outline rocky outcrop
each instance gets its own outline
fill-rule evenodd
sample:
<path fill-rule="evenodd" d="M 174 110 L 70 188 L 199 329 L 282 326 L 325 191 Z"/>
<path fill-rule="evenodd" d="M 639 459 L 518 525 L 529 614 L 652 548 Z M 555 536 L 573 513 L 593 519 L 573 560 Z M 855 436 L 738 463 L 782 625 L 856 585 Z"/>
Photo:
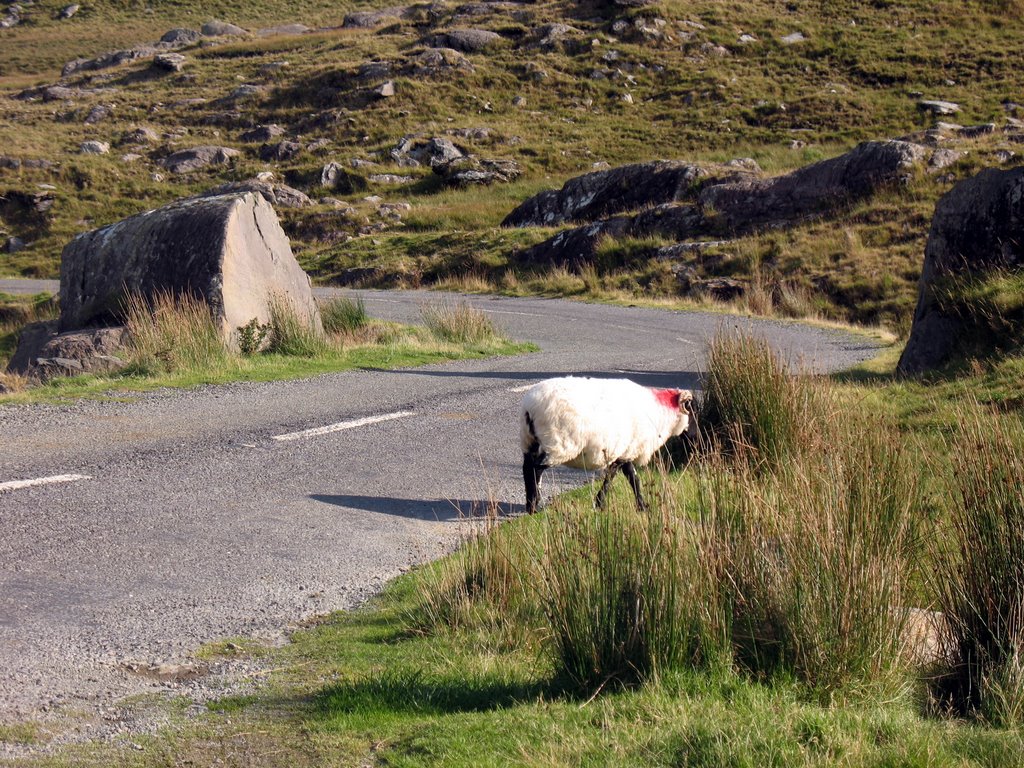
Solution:
<path fill-rule="evenodd" d="M 289 304 L 299 316 L 320 327 L 319 314 L 311 292 L 310 281 L 294 259 L 290 245 L 270 204 L 260 194 L 237 193 L 184 200 L 78 236 L 63 250 L 61 268 L 61 331 L 118 322 L 127 293 L 150 299 L 161 292 L 190 293 L 207 301 L 225 340 L 230 342 L 237 328 L 255 319 L 264 324 L 270 319 L 269 303 L 275 296 Z"/>
<path fill-rule="evenodd" d="M 786 226 L 824 214 L 849 201 L 870 195 L 881 187 L 903 181 L 914 166 L 929 156 L 928 148 L 902 141 L 865 142 L 847 154 L 768 179 L 758 177 L 756 165 L 736 160 L 723 166 L 704 167 L 677 161 L 664 161 L 632 165 L 588 174 L 568 181 L 560 190 L 545 191 L 524 202 L 502 222 L 503 226 L 554 225 L 569 222 L 592 222 L 574 230 L 564 232 L 517 255 L 526 263 L 584 265 L 593 259 L 597 243 L 606 238 L 657 236 L 677 241 L 698 237 L 736 236 L 771 227 Z M 617 215 L 642 210 L 630 216 Z"/>
<path fill-rule="evenodd" d="M 127 340 L 127 332 L 123 326 L 87 329 L 58 333 L 56 320 L 29 324 L 24 327 L 19 335 L 17 350 L 8 364 L 7 371 L 37 379 L 44 379 L 88 373 L 110 373 L 125 367 L 127 358 L 123 350 Z"/>
<path fill-rule="evenodd" d="M 501 226 L 553 226 L 565 223 L 590 221 L 614 214 L 653 205 L 684 199 L 699 180 L 707 176 L 707 171 L 699 165 L 681 161 L 658 161 L 647 163 L 633 164 L 587 174 L 569 180 L 561 189 L 542 192 L 527 200 L 508 215 Z"/>
<path fill-rule="evenodd" d="M 838 157 L 818 162 L 784 175 L 767 179 L 747 179 L 726 183 L 708 184 L 701 191 L 698 202 L 706 209 L 714 209 L 719 225 L 726 231 L 737 232 L 749 231 L 763 226 L 784 224 L 821 213 L 840 203 L 866 197 L 882 187 L 902 181 L 913 167 L 928 156 L 929 150 L 921 145 L 894 140 L 883 142 L 864 142 L 849 152 Z"/>
<path fill-rule="evenodd" d="M 957 285 L 984 278 L 995 270 L 1024 270 L 1024 167 L 1008 170 L 988 169 L 958 184 L 937 203 L 929 234 L 919 286 L 918 301 L 908 342 L 898 364 L 898 371 L 904 374 L 914 374 L 938 367 L 949 361 L 960 345 L 977 334 L 977 318 L 965 315 L 952 296 L 943 294 L 949 291 L 955 294 Z M 1001 339 L 988 339 L 998 344 Z"/>

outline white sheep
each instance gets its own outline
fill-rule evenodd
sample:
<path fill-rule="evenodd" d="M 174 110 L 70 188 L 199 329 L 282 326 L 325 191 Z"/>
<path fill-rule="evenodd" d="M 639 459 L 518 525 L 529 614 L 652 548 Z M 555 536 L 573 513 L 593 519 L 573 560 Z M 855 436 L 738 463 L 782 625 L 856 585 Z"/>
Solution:
<path fill-rule="evenodd" d="M 533 514 L 538 506 L 540 481 L 544 470 L 556 465 L 604 471 L 604 480 L 595 500 L 597 507 L 603 506 L 608 484 L 621 468 L 631 484 L 639 509 L 645 508 L 634 463 L 646 464 L 657 450 L 669 439 L 695 427 L 692 406 L 693 396 L 690 390 L 648 388 L 626 379 L 611 380 L 577 377 L 545 379 L 532 387 L 523 396 L 520 428 L 527 511 Z"/>

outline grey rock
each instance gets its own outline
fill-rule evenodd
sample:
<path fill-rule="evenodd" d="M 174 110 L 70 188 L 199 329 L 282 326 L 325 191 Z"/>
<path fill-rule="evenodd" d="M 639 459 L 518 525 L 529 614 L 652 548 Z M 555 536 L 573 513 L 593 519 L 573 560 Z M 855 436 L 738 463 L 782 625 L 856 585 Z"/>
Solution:
<path fill-rule="evenodd" d="M 470 155 L 433 165 L 433 171 L 443 179 L 447 185 L 460 187 L 509 182 L 522 175 L 522 169 L 514 160 L 504 159 L 485 159 Z"/>
<path fill-rule="evenodd" d="M 84 154 L 100 155 L 109 153 L 110 147 L 109 143 L 93 140 L 88 140 L 80 144 L 80 151 Z"/>
<path fill-rule="evenodd" d="M 16 253 L 24 249 L 26 246 L 25 242 L 20 238 L 16 236 L 10 236 L 5 240 L 4 249 L 7 253 L 12 254 Z"/>
<path fill-rule="evenodd" d="M 95 105 L 89 112 L 84 120 L 85 125 L 94 125 L 110 117 L 113 113 L 112 107 L 108 105 Z"/>
<path fill-rule="evenodd" d="M 399 23 L 404 12 L 405 8 L 388 8 L 374 11 L 359 11 L 346 14 L 343 19 L 342 26 L 346 28 L 353 28 L 374 29 Z"/>
<path fill-rule="evenodd" d="M 161 37 L 159 42 L 177 46 L 182 46 L 192 44 L 197 42 L 201 39 L 202 35 L 199 31 L 183 28 L 177 28 L 166 31 Z"/>
<path fill-rule="evenodd" d="M 259 126 L 241 134 L 240 139 L 246 142 L 260 142 L 265 143 L 285 134 L 285 129 L 281 126 L 277 124 L 268 124 Z"/>
<path fill-rule="evenodd" d="M 426 49 L 408 61 L 404 68 L 406 72 L 419 76 L 433 76 L 444 75 L 454 71 L 460 71 L 469 72 L 473 71 L 473 64 L 460 52 L 451 48 L 438 48 L 434 47 Z"/>
<path fill-rule="evenodd" d="M 260 96 L 264 91 L 264 86 L 253 84 L 244 84 L 237 87 L 230 92 L 226 98 L 230 101 L 234 101 L 254 98 Z"/>
<path fill-rule="evenodd" d="M 180 150 L 171 154 L 161 161 L 161 165 L 172 173 L 185 173 L 197 170 L 212 165 L 221 165 L 229 163 L 232 159 L 241 153 L 237 150 L 225 147 L 206 145 Z"/>
<path fill-rule="evenodd" d="M 289 160 L 299 155 L 304 149 L 301 143 L 286 140 L 273 144 L 266 144 L 261 147 L 259 151 L 259 158 L 265 161 L 284 161 Z"/>
<path fill-rule="evenodd" d="M 159 136 L 153 129 L 143 126 L 137 128 L 122 135 L 119 143 L 122 145 L 132 145 L 149 144 L 159 141 Z"/>
<path fill-rule="evenodd" d="M 1011 150 L 1003 149 L 995 151 L 995 156 L 997 161 L 1002 164 L 1010 162 L 1017 154 Z"/>
<path fill-rule="evenodd" d="M 61 253 L 61 331 L 80 328 L 92 324 L 102 324 L 120 316 L 122 298 L 127 292 L 150 299 L 160 292 L 194 293 L 209 304 L 224 341 L 233 342 L 236 329 L 255 318 L 262 323 L 269 322 L 271 297 L 289 303 L 298 316 L 322 328 L 308 277 L 298 265 L 272 206 L 260 195 L 247 192 L 183 200 L 77 236 Z"/>
<path fill-rule="evenodd" d="M 88 71 L 95 71 L 110 68 L 152 56 L 156 53 L 157 49 L 151 46 L 138 46 L 138 47 L 108 52 L 94 58 L 80 58 L 67 62 L 62 69 L 62 77 L 68 77 L 79 72 Z"/>
<path fill-rule="evenodd" d="M 780 42 L 784 45 L 791 45 L 803 42 L 807 39 L 801 32 L 794 32 L 780 38 Z"/>
<path fill-rule="evenodd" d="M 352 173 L 336 162 L 329 162 L 322 168 L 320 181 L 322 186 L 328 189 L 344 193 L 352 193 L 366 188 L 366 180 L 360 176 Z"/>
<path fill-rule="evenodd" d="M 954 164 L 967 154 L 965 152 L 946 148 L 941 148 L 933 151 L 928 162 L 928 170 L 931 172 L 937 172 Z"/>
<path fill-rule="evenodd" d="M 62 19 L 70 19 L 80 10 L 81 6 L 78 4 L 71 4 L 63 7 L 58 14 L 58 18 Z"/>
<path fill-rule="evenodd" d="M 945 305 L 937 289 L 940 284 L 951 280 L 982 277 L 993 270 L 1021 270 L 1024 266 L 1024 166 L 1007 170 L 987 169 L 955 186 L 937 203 L 928 238 L 911 333 L 896 370 L 904 374 L 914 374 L 938 367 L 949 361 L 964 340 L 971 337 L 975 318 L 961 316 L 956 310 Z"/>
<path fill-rule="evenodd" d="M 124 348 L 128 340 L 127 331 L 123 326 L 92 328 L 58 333 L 57 320 L 27 325 L 19 335 L 17 348 L 8 365 L 8 372 L 45 380 L 59 376 L 79 375 L 85 373 L 110 373 L 126 366 L 127 353 Z"/>
<path fill-rule="evenodd" d="M 655 162 L 629 165 L 605 171 L 598 171 L 571 179 L 559 190 L 544 191 L 527 200 L 506 217 L 501 226 L 547 226 L 598 219 L 615 213 L 682 199 L 697 181 L 708 174 L 699 165 L 678 161 L 657 161 Z"/>
<path fill-rule="evenodd" d="M 172 53 L 167 53 L 157 54 L 153 60 L 153 67 L 156 69 L 169 72 L 180 72 L 183 68 L 187 60 L 185 56 L 179 53 Z"/>
<path fill-rule="evenodd" d="M 391 157 L 402 166 L 409 167 L 424 165 L 431 167 L 447 163 L 465 156 L 463 151 L 448 139 L 437 137 L 426 139 L 410 136 L 402 138 L 391 151 Z"/>
<path fill-rule="evenodd" d="M 227 36 L 240 36 L 248 33 L 245 29 L 233 24 L 217 20 L 212 20 L 202 25 L 201 30 L 202 35 L 210 37 Z"/>
<path fill-rule="evenodd" d="M 997 126 L 993 123 L 963 127 L 958 130 L 961 137 L 969 139 L 977 138 L 981 136 L 993 134 L 996 130 Z"/>
<path fill-rule="evenodd" d="M 944 116 L 952 115 L 960 112 L 962 108 L 957 104 L 952 102 L 939 100 L 919 100 L 918 107 L 923 110 L 930 112 L 935 115 Z"/>
<path fill-rule="evenodd" d="M 480 53 L 495 48 L 503 42 L 501 35 L 492 31 L 479 29 L 451 29 L 439 32 L 427 37 L 424 41 L 426 45 L 436 48 L 449 48 L 466 53 Z"/>
<path fill-rule="evenodd" d="M 368 182 L 377 184 L 396 185 L 411 183 L 414 179 L 413 177 L 393 174 L 373 174 L 367 177 Z"/>
<path fill-rule="evenodd" d="M 389 80 L 371 89 L 371 94 L 379 98 L 389 98 L 395 96 L 395 86 L 394 82 Z"/>
<path fill-rule="evenodd" d="M 555 51 L 572 52 L 580 48 L 584 33 L 579 29 L 563 23 L 549 23 L 536 28 L 529 33 L 525 41 L 528 46 L 547 51 Z"/>
<path fill-rule="evenodd" d="M 312 206 L 313 202 L 306 194 L 290 186 L 260 179 L 247 180 L 227 183 L 212 190 L 204 196 L 216 196 L 230 193 L 245 192 L 254 192 L 259 194 L 269 203 L 275 207 L 288 208 L 302 208 Z"/>
<path fill-rule="evenodd" d="M 129 163 L 142 159 L 143 156 L 137 153 L 126 153 L 121 156 L 122 162 Z"/>

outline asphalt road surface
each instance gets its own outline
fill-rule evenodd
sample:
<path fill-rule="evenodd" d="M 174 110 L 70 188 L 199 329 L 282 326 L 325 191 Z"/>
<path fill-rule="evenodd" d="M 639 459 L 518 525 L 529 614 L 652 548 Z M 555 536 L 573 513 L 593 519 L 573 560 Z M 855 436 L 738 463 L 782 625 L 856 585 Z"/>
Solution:
<path fill-rule="evenodd" d="M 42 707 L 103 705 L 153 684 L 130 671 L 131 665 L 180 662 L 203 643 L 221 638 L 278 632 L 304 617 L 353 606 L 408 567 L 451 549 L 460 532 L 459 518 L 495 499 L 506 512 L 523 504 L 517 417 L 520 392 L 538 379 L 567 373 L 626 376 L 648 385 L 697 388 L 704 343 L 720 326 L 745 325 L 766 336 L 782 353 L 822 370 L 846 367 L 875 354 L 871 342 L 841 333 L 796 325 L 704 314 L 586 304 L 559 300 L 474 297 L 467 300 L 487 313 L 514 338 L 534 341 L 542 351 L 517 357 L 435 365 L 416 369 L 352 371 L 297 381 L 219 386 L 142 395 L 129 402 L 87 402 L 58 406 L 0 406 L 0 719 L 30 715 Z M 414 322 L 423 302 L 438 299 L 437 293 L 359 292 L 372 316 Z M 545 496 L 587 480 L 585 473 L 562 469 L 545 475 Z M 0 280 L 0 291 L 56 290 L 53 283 Z M 52 479 L 34 486 L 17 482 Z"/>

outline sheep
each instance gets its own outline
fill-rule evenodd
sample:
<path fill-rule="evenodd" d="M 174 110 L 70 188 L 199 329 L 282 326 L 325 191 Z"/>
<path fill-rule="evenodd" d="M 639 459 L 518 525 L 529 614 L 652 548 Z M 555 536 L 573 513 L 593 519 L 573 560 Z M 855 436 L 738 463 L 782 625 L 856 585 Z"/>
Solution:
<path fill-rule="evenodd" d="M 692 392 L 688 390 L 647 388 L 627 379 L 606 380 L 581 377 L 561 377 L 541 381 L 525 392 L 522 402 L 520 431 L 527 510 L 531 515 L 537 509 L 541 476 L 550 466 L 561 465 L 605 472 L 603 482 L 594 503 L 602 509 L 609 484 L 618 470 L 622 469 L 631 485 L 639 510 L 646 509 L 634 463 L 646 464 L 657 450 L 671 437 L 695 430 Z"/>

